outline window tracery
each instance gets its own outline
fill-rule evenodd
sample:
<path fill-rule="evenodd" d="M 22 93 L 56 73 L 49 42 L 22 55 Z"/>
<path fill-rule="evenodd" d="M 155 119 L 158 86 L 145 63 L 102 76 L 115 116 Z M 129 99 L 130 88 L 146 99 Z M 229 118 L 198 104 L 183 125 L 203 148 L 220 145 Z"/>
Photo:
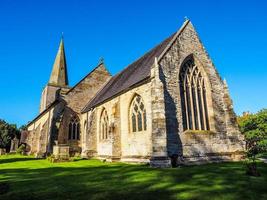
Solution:
<path fill-rule="evenodd" d="M 146 110 L 142 99 L 140 95 L 137 95 L 133 98 L 130 109 L 130 113 L 131 131 L 133 132 L 137 132 L 144 131 L 147 129 L 147 125 Z"/>
<path fill-rule="evenodd" d="M 181 102 L 182 106 L 183 124 L 184 130 L 209 130 L 208 110 L 207 105 L 207 100 L 205 82 L 204 78 L 201 73 L 199 69 L 195 64 L 193 58 L 184 63 L 181 69 L 180 76 L 180 82 Z"/>
<path fill-rule="evenodd" d="M 80 138 L 80 123 L 78 118 L 76 117 L 72 117 L 69 123 L 69 130 L 68 139 L 71 140 L 79 140 Z"/>

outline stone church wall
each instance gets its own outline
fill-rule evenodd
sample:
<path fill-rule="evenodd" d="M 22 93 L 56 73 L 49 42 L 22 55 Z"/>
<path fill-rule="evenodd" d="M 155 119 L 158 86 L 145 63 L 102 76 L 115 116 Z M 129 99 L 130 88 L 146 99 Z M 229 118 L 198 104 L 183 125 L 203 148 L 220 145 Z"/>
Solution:
<path fill-rule="evenodd" d="M 43 90 L 41 97 L 40 110 L 40 114 L 43 111 L 52 103 L 59 97 L 59 93 L 60 87 L 49 85 L 47 85 Z"/>
<path fill-rule="evenodd" d="M 148 160 L 151 155 L 152 146 L 151 145 L 151 84 L 150 82 L 132 89 L 116 97 L 111 100 L 106 102 L 99 106 L 94 109 L 93 113 L 88 112 L 82 115 L 85 116 L 91 116 L 92 123 L 88 119 L 88 135 L 91 135 L 87 139 L 86 143 L 89 151 L 94 151 L 95 146 L 92 140 L 96 140 L 97 145 L 97 156 L 101 159 L 105 159 L 126 161 L 130 162 L 135 161 L 142 162 L 148 162 Z M 145 105 L 146 110 L 147 114 L 147 130 L 142 132 L 131 133 L 129 125 L 130 121 L 129 116 L 129 108 L 133 98 L 137 94 L 141 96 Z M 103 109 L 106 109 L 108 115 L 109 121 L 110 136 L 107 140 L 101 141 L 100 138 L 100 131 L 99 122 Z"/>
<path fill-rule="evenodd" d="M 120 96 L 121 123 L 121 143 L 122 161 L 131 161 L 137 159 L 146 161 L 151 155 L 152 148 L 151 139 L 152 125 L 151 118 L 152 120 L 151 113 L 151 81 L 149 83 L 142 85 L 131 90 L 125 93 Z M 145 131 L 133 133 L 130 129 L 130 119 L 129 115 L 130 107 L 133 97 L 137 94 L 141 96 L 143 100 L 146 109 L 147 121 L 147 130 Z"/>
<path fill-rule="evenodd" d="M 51 116 L 53 112 L 54 109 L 52 108 L 29 126 L 28 127 L 28 134 L 26 142 L 29 146 L 30 154 L 44 154 L 47 150 L 46 146 L 48 145 L 48 135 L 50 130 L 50 126 Z"/>
<path fill-rule="evenodd" d="M 75 112 L 79 114 L 89 100 L 90 101 L 104 84 L 105 82 L 109 80 L 111 76 L 103 64 L 100 64 L 99 66 L 90 73 L 72 89 L 70 90 L 64 98 L 67 103 L 67 106 Z"/>
<path fill-rule="evenodd" d="M 225 151 L 230 152 L 244 149 L 241 143 L 236 144 L 233 142 L 228 142 L 228 149 L 224 147 L 223 143 L 227 140 L 228 141 L 227 129 L 225 119 L 226 115 L 225 114 L 224 90 L 223 83 L 200 41 L 190 21 L 170 48 L 160 62 L 161 70 L 161 79 L 165 87 L 165 95 L 166 119 L 168 139 L 168 152 L 170 156 L 175 154 L 187 156 L 190 156 L 196 152 L 202 153 L 223 152 Z M 195 136 L 198 140 L 192 140 L 191 142 L 192 135 L 185 135 L 183 132 L 182 116 L 181 101 L 179 87 L 179 73 L 182 63 L 189 55 L 193 55 L 194 58 L 199 66 L 202 67 L 205 73 L 203 75 L 208 82 L 207 89 L 210 93 L 207 97 L 208 105 L 210 127 L 211 131 L 217 133 L 216 136 L 211 135 L 199 134 Z M 210 148 L 213 144 L 217 147 Z M 235 129 L 237 134 L 239 130 Z"/>
<path fill-rule="evenodd" d="M 82 114 L 82 120 L 83 128 L 81 134 L 82 132 L 82 156 L 86 158 L 88 158 L 95 157 L 97 154 L 97 118 L 95 109 L 93 110 L 88 112 L 84 114 Z"/>
<path fill-rule="evenodd" d="M 111 76 L 103 64 L 101 64 L 91 72 L 75 86 L 68 92 L 66 94 L 63 98 L 66 102 L 66 105 L 64 111 L 63 118 L 60 125 L 59 132 L 59 144 L 70 144 L 70 151 L 77 152 L 81 153 L 82 142 L 78 140 L 68 140 L 69 124 L 70 121 L 73 116 L 77 116 L 82 126 L 82 122 L 83 122 L 81 112 L 82 108 L 90 101 Z M 84 127 L 81 126 L 81 130 L 82 132 Z M 81 132 L 80 138 L 83 137 Z"/>
<path fill-rule="evenodd" d="M 192 131 L 188 131 L 181 133 L 180 137 L 183 143 L 183 149 L 184 161 L 188 163 L 195 162 L 212 161 L 229 160 L 239 160 L 242 158 L 243 154 L 241 146 L 240 139 L 237 134 L 231 135 L 233 136 L 228 135 L 227 137 L 222 137 L 222 134 L 217 133 L 213 132 L 201 131 L 196 132 Z"/>

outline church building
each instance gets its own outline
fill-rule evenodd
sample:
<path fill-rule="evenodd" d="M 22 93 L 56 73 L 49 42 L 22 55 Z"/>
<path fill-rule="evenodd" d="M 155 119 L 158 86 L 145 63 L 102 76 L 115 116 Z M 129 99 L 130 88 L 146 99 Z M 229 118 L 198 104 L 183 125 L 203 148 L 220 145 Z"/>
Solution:
<path fill-rule="evenodd" d="M 171 161 L 184 164 L 238 160 L 242 158 L 244 150 L 244 140 L 239 131 L 231 100 L 226 82 L 222 80 L 198 36 L 190 20 L 186 20 L 180 29 L 113 77 L 109 72 L 102 59 L 97 66 L 73 87 L 69 86 L 64 44 L 62 39 L 55 59 L 50 79 L 42 92 L 39 115 L 34 118 L 27 126 L 27 136 L 26 140 L 28 153 L 38 156 L 45 156 L 53 154 L 56 148 L 62 146 L 67 147 L 70 155 L 80 154 L 84 158 L 97 158 L 101 160 L 140 163 L 148 163 L 152 166 L 159 167 L 171 167 Z"/>

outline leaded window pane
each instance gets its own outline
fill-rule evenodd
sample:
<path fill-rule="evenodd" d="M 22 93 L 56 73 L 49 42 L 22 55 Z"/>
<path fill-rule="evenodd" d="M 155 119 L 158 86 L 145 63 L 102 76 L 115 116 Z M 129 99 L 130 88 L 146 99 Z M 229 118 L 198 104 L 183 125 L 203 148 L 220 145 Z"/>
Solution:
<path fill-rule="evenodd" d="M 103 110 L 100 118 L 100 122 L 101 126 L 100 131 L 100 138 L 101 140 L 108 139 L 109 126 L 107 125 L 109 124 L 108 120 L 107 111 L 105 110 Z"/>
<path fill-rule="evenodd" d="M 144 108 L 144 104 L 142 103 L 140 103 L 140 108 L 143 112 Z"/>
<path fill-rule="evenodd" d="M 138 112 L 138 106 L 136 104 L 134 107 L 134 111 L 137 112 Z"/>
<path fill-rule="evenodd" d="M 68 139 L 71 140 L 72 128 L 72 123 L 69 123 L 69 132 Z"/>
<path fill-rule="evenodd" d="M 138 118 L 138 131 L 142 131 L 142 117 L 141 112 L 138 112 L 138 116 L 137 114 Z"/>
<path fill-rule="evenodd" d="M 72 135 L 72 139 L 75 140 L 76 136 L 76 123 L 73 123 L 73 128 Z"/>
<path fill-rule="evenodd" d="M 141 97 L 139 96 L 137 96 L 136 100 L 139 104 L 140 103 Z"/>
<path fill-rule="evenodd" d="M 135 114 L 132 114 L 132 131 L 135 132 L 136 132 L 136 118 Z"/>
<path fill-rule="evenodd" d="M 80 138 L 80 124 L 78 122 L 77 127 L 77 140 L 81 139 Z"/>
<path fill-rule="evenodd" d="M 146 113 L 145 109 L 143 113 L 144 125 L 144 130 L 148 129 L 147 128 L 146 119 Z"/>

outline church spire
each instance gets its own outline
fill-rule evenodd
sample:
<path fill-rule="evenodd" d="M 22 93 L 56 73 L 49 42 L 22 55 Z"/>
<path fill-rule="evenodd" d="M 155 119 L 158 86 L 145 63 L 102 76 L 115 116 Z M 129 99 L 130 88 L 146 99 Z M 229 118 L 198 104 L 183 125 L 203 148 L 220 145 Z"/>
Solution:
<path fill-rule="evenodd" d="M 51 85 L 62 87 L 68 86 L 68 81 L 67 68 L 65 54 L 64 48 L 63 33 L 62 35 L 59 47 L 54 63 L 51 75 L 48 84 Z"/>

